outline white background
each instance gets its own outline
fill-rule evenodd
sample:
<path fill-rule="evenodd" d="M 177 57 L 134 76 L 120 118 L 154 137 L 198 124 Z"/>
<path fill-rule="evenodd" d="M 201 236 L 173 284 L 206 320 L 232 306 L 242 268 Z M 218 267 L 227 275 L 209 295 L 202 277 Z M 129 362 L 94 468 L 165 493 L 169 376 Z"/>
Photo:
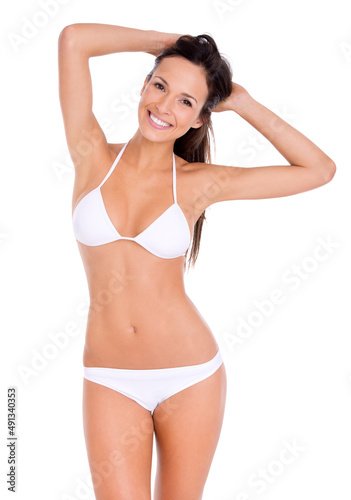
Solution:
<path fill-rule="evenodd" d="M 8 498 L 46 500 L 93 500 L 82 425 L 82 357 L 88 295 L 86 280 L 71 226 L 71 202 L 74 173 L 66 145 L 58 95 L 57 41 L 60 31 L 69 23 L 94 22 L 189 34 L 210 33 L 233 66 L 234 80 L 244 86 L 256 100 L 267 106 L 316 143 L 338 166 L 333 181 L 318 189 L 290 197 L 217 203 L 208 209 L 196 268 L 185 277 L 188 294 L 212 329 L 222 351 L 228 378 L 227 405 L 220 439 L 202 500 L 305 499 L 350 498 L 351 347 L 349 310 L 350 288 L 350 167 L 351 9 L 348 0 L 265 0 L 180 0 L 176 2 L 52 0 L 27 2 L 22 0 L 2 6 L 1 154 L 0 239 L 1 291 L 1 458 L 0 496 Z M 94 111 L 110 142 L 124 142 L 134 134 L 137 126 L 136 108 L 138 92 L 155 59 L 150 54 L 112 54 L 91 60 L 94 95 Z M 255 129 L 234 113 L 213 114 L 217 148 L 213 163 L 251 167 L 288 163 Z M 7 387 L 17 386 L 17 494 L 7 493 Z M 75 334 L 67 337 L 67 345 L 54 352 L 51 359 L 43 356 L 54 336 L 71 328 Z M 258 303 L 269 300 L 274 289 L 279 289 L 284 300 L 267 315 L 258 316 Z M 283 277 L 295 274 L 298 265 L 304 270 L 296 290 Z M 296 451 L 288 465 L 282 461 L 284 449 L 295 442 Z M 21 36 L 29 22 L 41 23 L 27 40 Z M 239 324 L 261 319 L 244 337 Z M 260 490 L 252 482 L 264 468 L 267 472 Z M 318 249 L 322 242 L 330 245 L 330 253 Z M 51 15 L 42 17 L 50 3 Z M 24 367 L 33 371 L 25 378 Z"/>

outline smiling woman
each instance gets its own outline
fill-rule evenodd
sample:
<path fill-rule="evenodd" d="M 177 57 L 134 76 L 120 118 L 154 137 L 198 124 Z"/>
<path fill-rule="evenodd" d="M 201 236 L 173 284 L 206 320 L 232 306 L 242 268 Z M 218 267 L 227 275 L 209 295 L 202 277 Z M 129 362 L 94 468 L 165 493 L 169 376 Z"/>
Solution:
<path fill-rule="evenodd" d="M 200 500 L 202 495 L 220 435 L 226 399 L 226 371 L 217 342 L 210 328 L 185 291 L 184 274 L 186 263 L 194 265 L 197 257 L 205 209 L 213 203 L 232 199 L 283 196 L 315 188 L 330 181 L 335 172 L 335 165 L 318 147 L 272 112 L 252 99 L 244 88 L 233 82 L 230 66 L 209 34 L 195 36 L 163 33 L 110 25 L 92 24 L 75 24 L 64 28 L 59 37 L 59 83 L 60 99 L 68 146 L 75 166 L 75 179 L 72 204 L 73 229 L 88 281 L 90 303 L 83 358 L 83 424 L 89 462 L 97 500 L 151 500 L 150 478 L 154 435 L 157 447 L 157 466 L 154 500 Z M 109 144 L 92 110 L 92 87 L 89 66 L 89 57 L 124 51 L 143 51 L 158 57 L 141 87 L 137 131 L 126 143 Z M 282 166 L 244 168 L 210 164 L 211 111 L 235 111 L 266 136 L 291 164 Z M 84 158 L 79 154 L 81 143 L 89 137 L 93 146 Z M 212 196 L 207 195 L 216 178 L 228 180 Z M 107 462 L 110 472 L 100 477 L 100 465 Z"/>
<path fill-rule="evenodd" d="M 192 63 L 182 57 L 176 56 L 161 59 L 157 67 L 157 74 L 150 73 L 147 77 L 143 88 L 139 108 L 139 122 L 142 122 L 143 105 L 145 106 L 149 117 L 153 122 L 159 125 L 158 129 L 168 129 L 176 139 L 184 135 L 189 129 L 189 123 L 192 128 L 198 128 L 203 124 L 202 120 L 199 116 L 202 108 L 206 101 L 208 92 L 204 70 L 200 66 L 196 66 Z M 197 95 L 197 99 L 181 89 L 183 88 L 189 89 L 193 94 Z M 157 113 L 162 114 L 163 120 L 161 118 Z M 167 119 L 172 121 L 163 121 Z"/>

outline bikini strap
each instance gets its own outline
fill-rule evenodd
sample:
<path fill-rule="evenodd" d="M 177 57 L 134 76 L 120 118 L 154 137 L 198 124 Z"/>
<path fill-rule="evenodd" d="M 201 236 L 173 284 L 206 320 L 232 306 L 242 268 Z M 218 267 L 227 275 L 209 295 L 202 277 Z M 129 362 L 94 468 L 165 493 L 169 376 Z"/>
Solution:
<path fill-rule="evenodd" d="M 97 189 L 99 189 L 106 181 L 112 173 L 121 157 L 125 149 L 129 142 L 129 139 L 128 141 L 123 147 L 117 156 L 112 165 L 110 169 L 103 180 L 100 184 Z"/>
<path fill-rule="evenodd" d="M 176 184 L 176 168 L 175 155 L 173 151 L 173 193 L 174 203 L 178 204 L 177 203 Z"/>

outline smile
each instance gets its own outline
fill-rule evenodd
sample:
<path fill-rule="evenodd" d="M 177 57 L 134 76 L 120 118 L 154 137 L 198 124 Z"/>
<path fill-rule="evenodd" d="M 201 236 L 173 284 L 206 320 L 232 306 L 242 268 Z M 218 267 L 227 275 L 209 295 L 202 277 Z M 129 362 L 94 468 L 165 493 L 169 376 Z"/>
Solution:
<path fill-rule="evenodd" d="M 173 126 L 173 125 L 163 121 L 158 118 L 154 115 L 148 110 L 148 114 L 149 122 L 151 122 L 152 126 L 157 126 L 154 128 L 168 128 Z"/>

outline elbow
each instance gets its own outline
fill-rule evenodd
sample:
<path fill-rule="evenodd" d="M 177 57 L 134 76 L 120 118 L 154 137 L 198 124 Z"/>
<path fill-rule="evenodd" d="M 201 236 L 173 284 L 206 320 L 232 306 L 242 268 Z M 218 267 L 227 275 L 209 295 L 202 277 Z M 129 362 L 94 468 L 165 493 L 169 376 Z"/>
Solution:
<path fill-rule="evenodd" d="M 326 169 L 325 167 L 324 177 L 323 175 L 324 182 L 325 184 L 329 182 L 333 179 L 336 172 L 336 167 L 335 163 L 331 160 L 329 160 Z"/>
<path fill-rule="evenodd" d="M 58 38 L 59 42 L 61 42 L 67 38 L 72 31 L 71 28 L 72 25 L 66 25 L 61 31 Z"/>
<path fill-rule="evenodd" d="M 316 187 L 321 186 L 328 183 L 333 179 L 336 172 L 336 165 L 332 159 L 328 157 L 326 157 L 321 160 L 316 162 L 313 166 L 305 167 L 309 169 L 312 178 L 316 185 Z"/>
<path fill-rule="evenodd" d="M 312 181 L 316 187 L 320 187 L 330 182 L 333 178 L 336 172 L 336 164 L 331 160 L 327 160 L 329 161 L 322 164 L 324 165 L 320 165 L 314 167 L 312 171 L 310 170 L 311 177 Z"/>
<path fill-rule="evenodd" d="M 62 48 L 72 43 L 72 39 L 73 40 L 75 35 L 75 31 L 76 31 L 73 24 L 69 25 L 68 25 L 62 29 L 59 35 L 58 42 L 59 48 Z"/>

